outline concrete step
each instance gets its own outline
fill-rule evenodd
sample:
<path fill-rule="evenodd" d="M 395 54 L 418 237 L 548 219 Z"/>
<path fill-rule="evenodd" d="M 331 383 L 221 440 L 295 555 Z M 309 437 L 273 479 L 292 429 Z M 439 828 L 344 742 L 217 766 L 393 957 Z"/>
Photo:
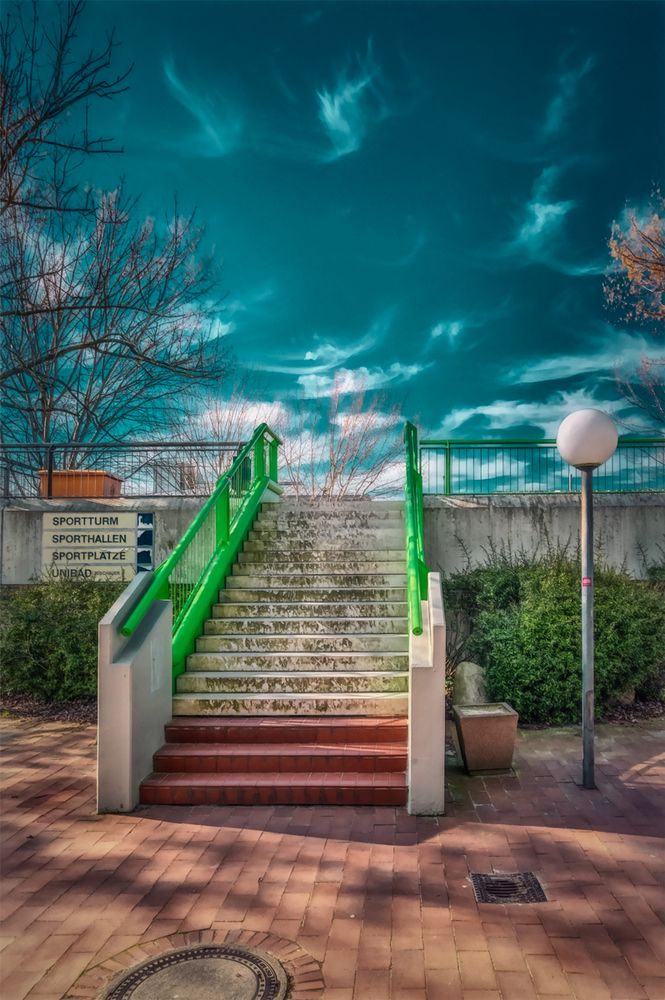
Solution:
<path fill-rule="evenodd" d="M 338 718 L 329 715 L 317 717 L 284 716 L 253 718 L 249 717 L 175 718 L 165 726 L 165 738 L 170 743 L 180 742 L 191 743 L 262 744 L 268 752 L 272 744 L 318 744 L 331 749 L 340 745 L 347 746 L 354 744 L 401 744 L 406 752 L 408 720 L 405 716 L 368 717 L 360 716 L 346 716 Z"/>
<path fill-rule="evenodd" d="M 237 618 L 226 617 L 209 619 L 205 624 L 204 631 L 207 636 L 250 636 L 261 639 L 270 638 L 283 635 L 289 639 L 298 636 L 318 636 L 337 635 L 341 636 L 370 635 L 378 635 L 383 636 L 408 634 L 406 618 L 397 617 L 387 618 L 323 618 L 295 617 L 285 618 L 249 617 Z"/>
<path fill-rule="evenodd" d="M 205 694 L 242 692 L 247 698 L 256 693 L 265 694 L 332 694 L 395 692 L 400 693 L 408 691 L 408 671 L 387 670 L 351 671 L 331 670 L 297 671 L 289 673 L 256 670 L 252 672 L 200 671 L 182 673 L 176 680 L 176 694 L 196 693 Z"/>
<path fill-rule="evenodd" d="M 153 763 L 155 772 L 174 773 L 236 773 L 240 771 L 259 774 L 288 771 L 300 773 L 345 772 L 368 773 L 405 772 L 407 763 L 407 752 L 405 743 L 357 743 L 350 745 L 309 742 L 219 744 L 195 742 L 191 743 L 178 742 L 167 744 L 154 754 Z"/>
<path fill-rule="evenodd" d="M 334 522 L 326 521 L 319 528 L 283 529 L 263 526 L 261 522 L 256 522 L 248 537 L 250 541 L 266 541 L 280 549 L 289 549 L 296 543 L 306 544 L 310 547 L 316 547 L 318 542 L 333 543 L 353 549 L 360 542 L 364 542 L 363 548 L 398 548 L 405 543 L 405 532 L 400 528 L 347 528 Z"/>
<path fill-rule="evenodd" d="M 408 708 L 408 695 L 400 693 L 318 694 L 314 695 L 283 693 L 256 694 L 248 695 L 243 692 L 227 692 L 223 694 L 195 693 L 174 695 L 172 702 L 174 716 L 229 716 L 296 715 L 367 716 L 406 715 Z"/>
<path fill-rule="evenodd" d="M 284 554 L 285 558 L 294 559 L 300 553 L 307 553 L 307 559 L 317 559 L 321 556 L 328 557 L 334 552 L 339 556 L 341 551 L 368 551 L 377 559 L 382 552 L 382 558 L 405 559 L 405 539 L 403 534 L 390 533 L 390 535 L 380 539 L 372 537 L 356 537 L 349 539 L 336 537 L 313 536 L 306 539 L 293 536 L 287 541 L 262 536 L 258 538 L 251 535 L 244 545 L 244 552 L 263 553 L 271 554 L 275 557 Z"/>
<path fill-rule="evenodd" d="M 283 635 L 261 634 L 247 634 L 205 635 L 197 640 L 196 651 L 200 653 L 205 652 L 289 652 L 309 654 L 316 654 L 334 652 L 387 652 L 408 653 L 408 634 L 404 633 L 339 635 L 335 633 L 327 634 L 291 634 Z"/>
<path fill-rule="evenodd" d="M 404 511 L 404 500 L 339 499 L 327 498 L 285 498 L 277 505 L 268 506 L 266 503 L 262 508 L 262 512 L 276 511 L 281 514 L 294 512 L 302 514 L 328 512 L 336 517 L 349 512 L 373 512 Z"/>
<path fill-rule="evenodd" d="M 145 805 L 304 805 L 379 806 L 399 807 L 406 805 L 407 793 L 405 774 L 401 772 L 339 774 L 335 772 L 313 776 L 304 773 L 283 771 L 278 773 L 260 774 L 253 772 L 195 774 L 189 773 L 153 774 L 142 782 L 140 792 L 140 802 Z"/>
<path fill-rule="evenodd" d="M 276 552 L 271 549 L 262 549 L 258 552 L 246 551 L 238 553 L 238 564 L 243 565 L 249 563 L 261 565 L 267 572 L 274 571 L 280 573 L 301 572 L 324 573 L 347 572 L 370 573 L 375 569 L 380 573 L 391 573 L 396 564 L 398 573 L 403 572 L 406 559 L 404 547 L 397 549 L 324 549 L 311 549 L 297 553 L 289 552 Z"/>
<path fill-rule="evenodd" d="M 299 526 L 331 521 L 331 513 L 328 509 L 307 511 L 295 510 L 284 510 L 282 505 L 276 505 L 273 509 L 263 508 L 257 520 L 266 524 L 289 527 L 293 525 Z M 403 524 L 403 510 L 381 510 L 369 509 L 359 510 L 336 511 L 332 516 L 335 522 L 357 526 L 396 524 Z"/>
<path fill-rule="evenodd" d="M 314 619 L 325 617 L 334 617 L 364 619 L 374 619 L 378 617 L 397 617 L 406 618 L 408 613 L 406 601 L 365 600 L 344 602 L 308 600 L 294 600 L 277 602 L 267 600 L 263 601 L 228 601 L 213 605 L 212 614 L 213 618 L 301 618 L 310 616 Z"/>
<path fill-rule="evenodd" d="M 350 604 L 372 601 L 395 602 L 404 602 L 406 597 L 405 587 L 326 587 L 299 587 L 246 588 L 236 587 L 226 589 L 220 592 L 220 603 L 266 603 L 271 604 L 303 602 Z"/>
<path fill-rule="evenodd" d="M 264 559 L 261 553 L 248 552 L 240 554 L 245 557 L 233 566 L 233 576 L 245 573 L 254 576 L 258 575 L 273 576 L 301 575 L 310 576 L 333 576 L 339 573 L 349 576 L 365 576 L 369 575 L 386 576 L 405 576 L 405 560 L 397 559 L 386 560 L 374 559 L 354 559 L 344 563 L 338 559 L 320 560 L 316 562 L 310 559 Z"/>
<path fill-rule="evenodd" d="M 403 670 L 408 669 L 408 653 L 404 652 L 377 653 L 367 652 L 332 652 L 324 654 L 271 652 L 199 652 L 191 654 L 187 657 L 187 671 L 246 671 L 250 672 L 257 671 L 287 672 L 296 671 L 372 671 Z"/>
<path fill-rule="evenodd" d="M 353 537 L 368 535 L 375 537 L 381 537 L 385 534 L 405 537 L 405 524 L 401 517 L 397 518 L 367 521 L 361 520 L 338 522 L 336 518 L 328 516 L 315 520 L 310 518 L 301 520 L 291 519 L 287 521 L 272 521 L 261 518 L 254 521 L 252 531 L 278 538 L 316 537 L 320 536 L 329 537 L 337 531 L 341 541 L 348 540 L 350 544 L 346 547 L 352 548 Z"/>
<path fill-rule="evenodd" d="M 272 588 L 279 589 L 288 587 L 305 588 L 319 588 L 326 587 L 342 589 L 353 588 L 363 588 L 406 587 L 406 573 L 366 573 L 356 574 L 340 572 L 336 573 L 327 572 L 313 573 L 253 573 L 235 565 L 232 576 L 226 579 L 226 589 L 261 589 Z"/>

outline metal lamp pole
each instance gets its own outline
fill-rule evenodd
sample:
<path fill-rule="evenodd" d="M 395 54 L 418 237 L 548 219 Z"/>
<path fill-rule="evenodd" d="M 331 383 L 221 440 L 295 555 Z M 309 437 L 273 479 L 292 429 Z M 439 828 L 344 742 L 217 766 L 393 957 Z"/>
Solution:
<path fill-rule="evenodd" d="M 593 495 L 592 488 L 593 468 L 582 468 L 581 506 L 581 567 L 582 651 L 582 724 L 583 746 L 583 788 L 595 789 L 594 719 L 594 599 L 593 576 Z"/>
<path fill-rule="evenodd" d="M 593 470 L 608 460 L 615 451 L 618 437 L 614 423 L 604 412 L 593 409 L 584 409 L 571 414 L 561 422 L 557 436 L 557 446 L 563 459 L 580 470 L 582 479 L 580 540 L 581 544 L 582 681 L 582 737 L 583 749 L 582 784 L 585 789 L 595 789 L 594 710 L 594 591 L 593 552 Z"/>

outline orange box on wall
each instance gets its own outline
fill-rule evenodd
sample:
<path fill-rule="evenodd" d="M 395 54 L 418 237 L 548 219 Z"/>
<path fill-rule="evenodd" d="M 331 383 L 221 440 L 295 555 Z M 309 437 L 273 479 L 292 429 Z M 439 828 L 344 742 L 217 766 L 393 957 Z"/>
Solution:
<path fill-rule="evenodd" d="M 51 498 L 72 497 L 120 497 L 122 479 L 112 474 L 102 470 L 52 470 Z M 40 497 L 48 497 L 48 470 L 39 470 L 40 484 Z"/>

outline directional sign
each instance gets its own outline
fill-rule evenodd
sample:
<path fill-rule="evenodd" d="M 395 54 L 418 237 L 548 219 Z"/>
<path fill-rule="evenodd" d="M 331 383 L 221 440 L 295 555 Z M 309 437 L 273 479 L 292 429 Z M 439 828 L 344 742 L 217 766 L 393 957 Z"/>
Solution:
<path fill-rule="evenodd" d="M 75 580 L 94 579 L 107 579 L 130 580 L 136 573 L 153 569 L 154 514 L 127 512 L 83 512 L 48 513 L 43 515 L 42 548 L 42 567 L 45 574 L 51 577 Z"/>

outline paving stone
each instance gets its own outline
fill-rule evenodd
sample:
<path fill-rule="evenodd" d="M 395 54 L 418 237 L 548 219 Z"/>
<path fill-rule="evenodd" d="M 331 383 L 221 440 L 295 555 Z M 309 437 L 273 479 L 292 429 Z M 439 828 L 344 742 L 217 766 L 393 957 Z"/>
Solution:
<path fill-rule="evenodd" d="M 521 1000 L 521 996 L 573 1000 L 663 1000 L 665 993 L 661 900 L 665 875 L 662 846 L 663 773 L 643 775 L 643 763 L 658 754 L 658 724 L 599 728 L 599 791 L 587 794 L 578 785 L 579 739 L 574 730 L 520 732 L 516 751 L 517 777 L 470 779 L 453 766 L 449 769 L 450 803 L 448 815 L 435 820 L 409 817 L 400 808 L 315 806 L 146 807 L 129 816 L 94 815 L 94 729 L 72 725 L 43 726 L 5 721 L 3 754 L 10 766 L 12 798 L 5 798 L 4 869 L 12 903 L 0 932 L 6 964 L 0 995 L 17 1000 L 68 996 L 83 963 L 90 978 L 101 961 L 117 969 L 119 956 L 159 954 L 164 942 L 246 932 L 256 942 L 278 931 L 284 953 L 296 956 L 307 977 L 293 996 L 305 1000 L 315 996 L 318 961 L 327 977 L 326 998 L 349 1000 L 366 997 L 372 982 L 390 985 L 380 1000 Z M 468 882 L 470 863 L 486 865 L 486 871 L 533 870 L 545 881 L 549 902 L 524 906 L 478 905 Z M 22 766 L 40 760 L 44 767 Z M 95 992 L 76 994 L 91 1000 Z"/>

